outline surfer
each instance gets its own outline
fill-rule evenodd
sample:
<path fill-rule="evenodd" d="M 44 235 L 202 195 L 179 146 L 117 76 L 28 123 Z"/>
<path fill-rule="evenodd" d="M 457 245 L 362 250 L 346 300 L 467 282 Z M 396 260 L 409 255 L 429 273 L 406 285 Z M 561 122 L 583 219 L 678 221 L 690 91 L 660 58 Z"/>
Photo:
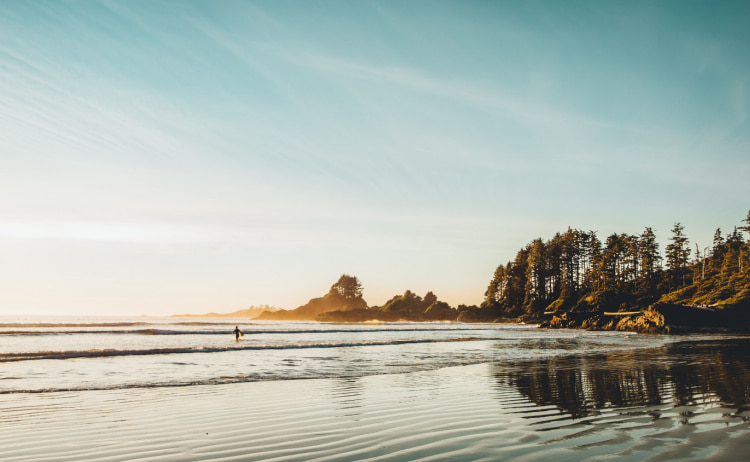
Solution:
<path fill-rule="evenodd" d="M 236 340 L 237 342 L 239 339 L 239 338 L 242 334 L 243 333 L 239 330 L 238 326 L 235 326 L 235 328 L 233 332 L 235 334 Z"/>

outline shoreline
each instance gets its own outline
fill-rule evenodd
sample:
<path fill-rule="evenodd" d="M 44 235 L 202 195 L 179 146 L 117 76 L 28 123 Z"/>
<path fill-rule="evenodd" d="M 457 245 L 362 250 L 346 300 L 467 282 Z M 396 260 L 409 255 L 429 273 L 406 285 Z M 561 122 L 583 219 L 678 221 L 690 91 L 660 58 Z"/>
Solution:
<path fill-rule="evenodd" d="M 318 316 L 316 320 L 321 322 L 344 323 L 383 322 L 460 322 L 470 324 L 492 323 L 501 324 L 536 324 L 543 329 L 555 329 L 564 328 L 597 331 L 618 331 L 648 334 L 729 333 L 750 333 L 750 308 L 743 306 L 732 306 L 721 309 L 716 309 L 668 303 L 656 303 L 635 310 L 615 311 L 594 310 L 579 312 L 560 311 L 509 318 L 488 316 L 440 321 L 407 319 L 391 316 L 383 316 L 379 317 L 368 310 L 367 316 L 363 316 L 362 310 L 328 312 Z"/>

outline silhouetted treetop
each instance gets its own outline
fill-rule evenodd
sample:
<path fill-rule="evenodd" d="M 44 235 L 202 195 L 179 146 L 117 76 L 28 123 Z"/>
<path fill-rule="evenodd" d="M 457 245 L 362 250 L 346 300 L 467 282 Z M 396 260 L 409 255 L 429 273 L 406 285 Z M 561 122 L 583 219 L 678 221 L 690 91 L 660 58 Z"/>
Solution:
<path fill-rule="evenodd" d="M 329 290 L 329 294 L 338 294 L 347 299 L 354 299 L 362 297 L 362 285 L 357 277 L 343 274 L 336 283 L 333 284 Z"/>

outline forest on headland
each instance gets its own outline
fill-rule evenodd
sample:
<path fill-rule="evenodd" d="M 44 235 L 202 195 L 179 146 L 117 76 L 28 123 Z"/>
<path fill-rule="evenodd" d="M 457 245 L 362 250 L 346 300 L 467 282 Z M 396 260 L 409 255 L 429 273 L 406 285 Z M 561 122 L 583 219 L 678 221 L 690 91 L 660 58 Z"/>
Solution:
<path fill-rule="evenodd" d="M 537 238 L 518 251 L 514 259 L 498 266 L 491 278 L 481 305 L 451 307 L 430 291 L 422 297 L 410 291 L 393 297 L 382 306 L 369 307 L 362 297 L 362 284 L 355 276 L 343 275 L 323 297 L 313 299 L 296 309 L 262 313 L 257 319 L 280 320 L 313 320 L 335 322 L 396 321 L 538 322 L 547 327 L 567 327 L 609 330 L 629 330 L 647 332 L 672 332 L 689 330 L 720 329 L 750 331 L 750 238 L 746 241 L 742 233 L 750 234 L 750 211 L 742 223 L 726 234 L 717 227 L 712 244 L 703 248 L 690 242 L 682 225 L 676 222 L 662 254 L 653 229 L 647 227 L 639 234 L 612 234 L 602 241 L 595 232 L 572 229 L 556 234 L 548 240 Z"/>

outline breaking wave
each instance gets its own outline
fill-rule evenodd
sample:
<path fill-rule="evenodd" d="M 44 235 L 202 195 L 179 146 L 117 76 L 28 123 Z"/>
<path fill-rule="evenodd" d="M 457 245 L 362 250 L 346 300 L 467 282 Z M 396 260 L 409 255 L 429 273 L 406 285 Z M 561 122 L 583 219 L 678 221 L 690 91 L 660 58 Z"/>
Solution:
<path fill-rule="evenodd" d="M 43 351 L 4 353 L 0 353 L 0 362 L 28 361 L 33 360 L 60 360 L 80 358 L 94 358 L 128 356 L 141 356 L 198 353 L 211 353 L 235 351 L 284 350 L 312 349 L 317 348 L 348 348 L 373 346 L 458 342 L 477 340 L 502 340 L 498 338 L 458 337 L 456 338 L 428 339 L 409 339 L 377 341 L 312 343 L 306 344 L 260 345 L 208 347 L 165 348 L 143 349 L 104 349 L 60 351 Z"/>

